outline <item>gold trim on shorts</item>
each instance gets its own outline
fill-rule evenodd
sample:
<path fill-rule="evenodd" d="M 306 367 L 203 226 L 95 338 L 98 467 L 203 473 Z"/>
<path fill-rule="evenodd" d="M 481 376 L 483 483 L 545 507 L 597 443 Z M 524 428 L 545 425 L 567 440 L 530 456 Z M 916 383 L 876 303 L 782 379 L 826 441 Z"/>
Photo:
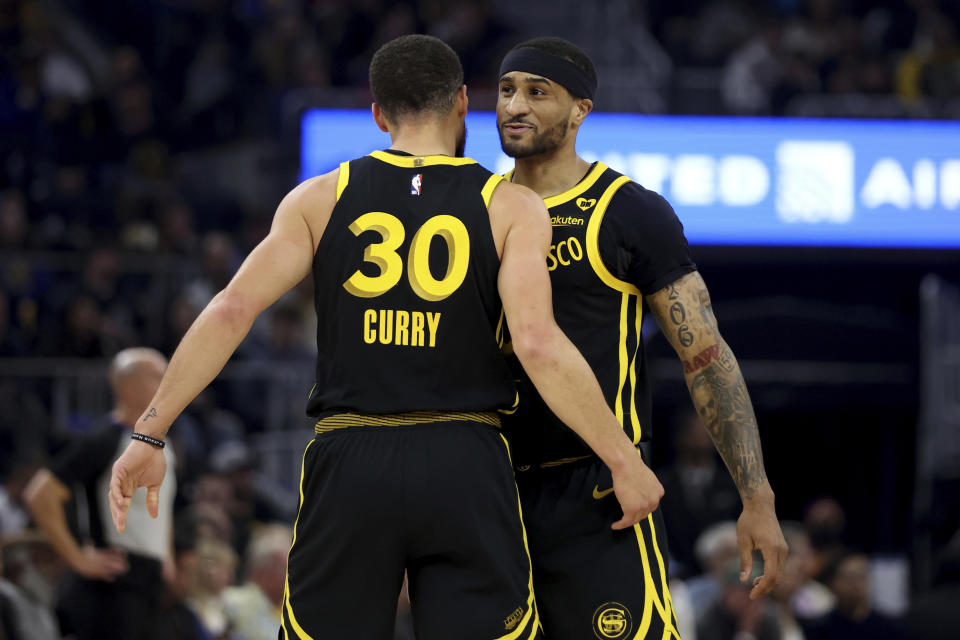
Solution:
<path fill-rule="evenodd" d="M 433 411 L 418 411 L 414 412 L 391 414 L 361 414 L 349 412 L 326 416 L 315 423 L 315 434 L 321 434 L 348 427 L 359 426 L 402 426 L 440 422 L 461 421 L 483 423 L 500 429 L 501 424 L 499 415 L 495 412 L 455 412 Z"/>

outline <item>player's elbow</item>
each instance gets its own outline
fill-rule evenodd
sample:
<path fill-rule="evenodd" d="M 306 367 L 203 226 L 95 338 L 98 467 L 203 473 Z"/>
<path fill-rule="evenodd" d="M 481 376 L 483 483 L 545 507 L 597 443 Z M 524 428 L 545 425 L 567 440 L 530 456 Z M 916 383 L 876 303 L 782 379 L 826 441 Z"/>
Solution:
<path fill-rule="evenodd" d="M 210 303 L 208 308 L 215 318 L 218 325 L 227 328 L 250 329 L 260 310 L 253 300 L 239 292 L 228 287 L 216 295 Z"/>
<path fill-rule="evenodd" d="M 511 329 L 511 339 L 514 352 L 522 364 L 526 368 L 547 363 L 553 355 L 551 335 L 551 328 L 537 324 L 527 324 L 516 330 Z"/>

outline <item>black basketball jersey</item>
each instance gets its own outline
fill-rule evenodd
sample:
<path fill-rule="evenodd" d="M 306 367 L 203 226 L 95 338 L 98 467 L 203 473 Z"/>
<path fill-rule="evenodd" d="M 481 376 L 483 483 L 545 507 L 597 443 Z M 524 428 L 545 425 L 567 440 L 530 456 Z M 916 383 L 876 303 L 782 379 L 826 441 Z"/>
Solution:
<path fill-rule="evenodd" d="M 513 405 L 516 394 L 512 376 L 500 350 L 503 327 L 502 307 L 497 288 L 499 260 L 486 208 L 500 178 L 470 159 L 439 156 L 414 157 L 399 152 L 380 151 L 340 165 L 336 204 L 318 246 L 313 265 L 318 344 L 317 383 L 308 401 L 308 414 L 320 417 L 340 412 L 393 413 L 430 410 L 449 411 L 487 411 Z"/>
<path fill-rule="evenodd" d="M 678 219 L 666 200 L 598 162 L 576 186 L 561 194 L 544 199 L 553 225 L 553 242 L 547 259 L 553 290 L 554 311 L 557 323 L 588 361 L 613 412 L 634 444 L 651 439 L 651 399 L 641 331 L 644 294 L 653 293 L 695 268 Z M 586 444 L 547 408 L 527 378 L 520 374 L 520 408 L 503 423 L 512 441 L 515 461 L 518 465 L 550 463 L 591 454 Z"/>

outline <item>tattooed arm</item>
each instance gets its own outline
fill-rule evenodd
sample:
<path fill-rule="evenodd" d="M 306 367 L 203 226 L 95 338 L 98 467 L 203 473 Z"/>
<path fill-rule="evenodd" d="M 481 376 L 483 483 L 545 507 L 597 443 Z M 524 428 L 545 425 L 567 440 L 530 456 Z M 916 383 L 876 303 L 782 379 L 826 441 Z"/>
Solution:
<path fill-rule="evenodd" d="M 761 493 L 772 493 L 765 472 L 756 420 L 747 390 L 736 359 L 720 334 L 713 314 L 708 291 L 699 273 L 692 272 L 647 299 L 648 304 L 667 338 L 682 360 L 686 382 L 696 409 L 710 433 L 718 451 L 724 460 L 743 499 L 749 500 Z"/>
<path fill-rule="evenodd" d="M 683 362 L 685 379 L 696 410 L 704 422 L 740 493 L 745 508 L 738 524 L 742 571 L 748 576 L 752 568 L 751 551 L 756 548 L 762 552 L 765 563 L 764 577 L 756 582 L 750 597 L 758 597 L 771 590 L 778 580 L 786 548 L 774 510 L 774 495 L 766 476 L 756 419 L 745 383 L 734 355 L 720 334 L 705 283 L 699 273 L 693 272 L 684 276 L 665 288 L 647 297 L 647 302 L 661 329 Z"/>

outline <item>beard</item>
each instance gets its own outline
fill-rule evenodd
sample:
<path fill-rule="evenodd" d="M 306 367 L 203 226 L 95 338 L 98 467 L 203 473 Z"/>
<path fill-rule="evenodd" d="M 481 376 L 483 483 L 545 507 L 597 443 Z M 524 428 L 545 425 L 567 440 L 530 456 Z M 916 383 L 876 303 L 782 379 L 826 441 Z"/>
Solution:
<path fill-rule="evenodd" d="M 467 129 L 464 121 L 462 124 L 461 130 L 457 138 L 455 150 L 455 157 L 461 158 L 464 157 L 465 152 L 465 148 L 467 136 Z"/>
<path fill-rule="evenodd" d="M 569 123 L 566 119 L 563 119 L 541 133 L 535 130 L 530 140 L 521 142 L 508 140 L 505 136 L 503 126 L 513 121 L 506 121 L 498 127 L 500 136 L 501 148 L 506 155 L 513 158 L 524 158 L 549 153 L 559 148 L 563 143 L 567 134 Z"/>

